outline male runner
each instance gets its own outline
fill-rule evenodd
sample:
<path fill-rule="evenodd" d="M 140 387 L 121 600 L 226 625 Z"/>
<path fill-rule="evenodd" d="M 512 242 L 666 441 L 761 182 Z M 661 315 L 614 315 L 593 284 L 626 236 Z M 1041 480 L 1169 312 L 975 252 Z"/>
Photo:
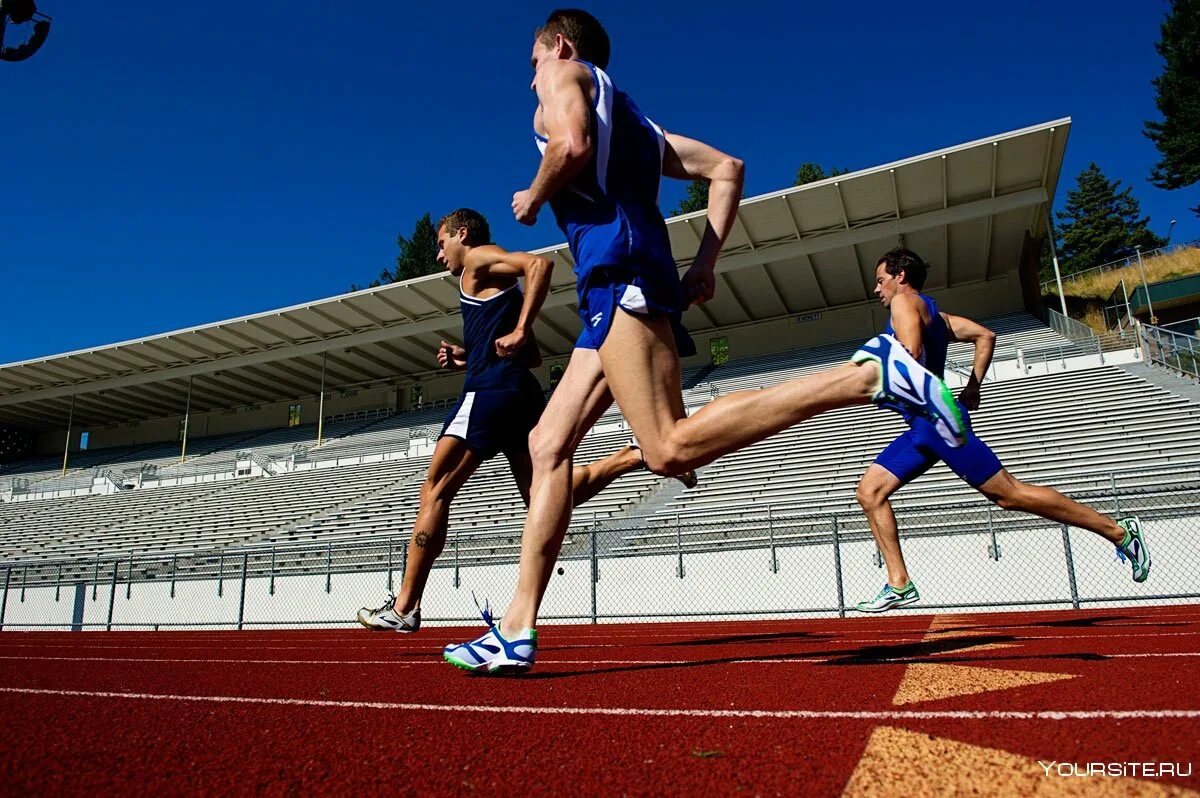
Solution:
<path fill-rule="evenodd" d="M 763 390 L 738 392 L 717 399 L 687 418 L 681 394 L 679 357 L 694 354 L 695 347 L 679 321 L 686 306 L 713 297 L 717 256 L 736 216 L 743 183 L 743 163 L 703 143 L 664 131 L 641 112 L 630 97 L 616 88 L 606 72 L 610 46 L 606 31 L 590 13 L 572 9 L 555 11 L 535 34 L 531 58 L 538 101 L 533 128 L 544 157 L 530 188 L 514 194 L 512 205 L 517 221 L 533 224 L 541 207 L 549 202 L 574 256 L 583 330 L 560 384 L 529 440 L 534 469 L 530 507 L 524 528 L 517 591 L 499 625 L 484 611 L 489 630 L 475 641 L 445 648 L 446 661 L 469 670 L 527 669 L 536 657 L 536 616 L 571 516 L 571 457 L 584 434 L 615 398 L 641 446 L 648 466 L 655 473 L 669 475 L 696 468 L 831 408 L 888 400 L 936 418 L 935 424 L 953 442 L 961 442 L 961 418 L 948 389 L 885 335 L 872 339 L 842 367 Z M 681 283 L 657 200 L 662 175 L 685 180 L 702 179 L 710 183 L 707 227 L 693 264 Z"/>
<path fill-rule="evenodd" d="M 962 448 L 949 448 L 925 418 L 905 414 L 910 428 L 889 445 L 867 469 L 856 492 L 887 568 L 887 582 L 875 599 L 856 604 L 861 612 L 882 612 L 919 601 L 919 594 L 908 574 L 899 542 L 897 522 L 888 497 L 940 461 L 1002 509 L 1021 510 L 1061 523 L 1090 530 L 1113 542 L 1123 558 L 1131 560 L 1134 581 L 1143 582 L 1150 572 L 1151 558 L 1135 516 L 1114 521 L 1050 488 L 1023 483 L 1012 476 L 986 444 L 970 431 Z M 942 375 L 950 341 L 970 341 L 974 346 L 973 372 L 958 398 L 965 416 L 980 406 L 980 383 L 991 362 L 996 334 L 970 319 L 941 312 L 931 297 L 920 293 L 927 275 L 927 265 L 915 252 L 897 247 L 884 254 L 877 263 L 875 292 L 891 313 L 885 332 L 892 334 L 934 374 Z"/>
<path fill-rule="evenodd" d="M 533 335 L 533 322 L 549 290 L 552 261 L 522 252 L 509 252 L 490 243 L 490 228 L 482 215 L 471 209 L 458 209 L 440 220 L 438 232 L 438 260 L 459 278 L 465 349 L 442 341 L 437 357 L 441 367 L 467 371 L 462 395 L 445 422 L 420 493 L 420 506 L 412 531 L 401 592 L 376 609 L 360 608 L 358 621 L 369 629 L 416 633 L 420 626 L 421 597 L 434 562 L 444 547 L 450 505 L 459 490 L 483 462 L 502 452 L 507 458 L 522 498 L 528 506 L 531 472 L 528 438 L 544 407 L 542 388 L 530 370 L 541 363 Z M 628 446 L 601 461 L 574 469 L 570 475 L 575 505 L 583 503 L 620 476 L 645 465 L 636 446 Z M 689 488 L 697 482 L 691 472 L 677 477 Z M 516 279 L 523 275 L 527 283 L 523 294 Z"/>

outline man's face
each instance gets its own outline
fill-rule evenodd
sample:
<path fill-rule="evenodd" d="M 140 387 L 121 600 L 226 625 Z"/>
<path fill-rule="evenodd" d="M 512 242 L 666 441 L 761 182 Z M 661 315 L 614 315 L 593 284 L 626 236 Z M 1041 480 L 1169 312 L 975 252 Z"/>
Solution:
<path fill-rule="evenodd" d="M 438 262 L 444 264 L 449 272 L 455 276 L 460 276 L 464 268 L 464 259 L 465 247 L 463 241 L 466 234 L 466 228 L 461 228 L 452 235 L 444 224 L 438 231 L 438 244 L 439 250 L 437 256 Z"/>
<path fill-rule="evenodd" d="M 561 35 L 556 35 L 553 46 L 547 46 L 541 37 L 535 37 L 531 57 L 531 64 L 534 71 L 534 77 L 531 83 L 531 89 L 536 92 L 537 78 L 540 65 L 550 60 L 557 60 L 563 57 L 563 40 Z"/>
<path fill-rule="evenodd" d="M 885 263 L 880 263 L 876 270 L 876 283 L 874 292 L 879 298 L 884 307 L 890 307 L 890 303 L 896 294 L 899 293 L 904 284 L 899 276 L 893 275 L 887 272 Z"/>

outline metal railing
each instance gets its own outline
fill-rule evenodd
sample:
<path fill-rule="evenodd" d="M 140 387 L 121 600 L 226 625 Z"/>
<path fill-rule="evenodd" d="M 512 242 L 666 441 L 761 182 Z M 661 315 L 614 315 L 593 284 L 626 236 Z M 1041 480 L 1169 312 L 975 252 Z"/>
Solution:
<path fill-rule="evenodd" d="M 1156 364 L 1193 379 L 1200 379 L 1200 338 L 1147 324 L 1139 324 L 1138 329 L 1146 362 Z"/>
<path fill-rule="evenodd" d="M 569 531 L 545 605 L 543 619 L 591 622 L 696 617 L 765 617 L 818 613 L 846 615 L 857 600 L 871 598 L 884 580 L 883 563 L 864 517 L 851 506 L 798 508 L 790 505 L 740 508 L 688 517 L 660 516 L 578 524 Z M 377 604 L 380 593 L 396 593 L 404 577 L 407 538 L 374 538 L 287 545 L 260 545 L 209 551 L 106 554 L 87 559 L 0 562 L 4 588 L 0 629 L 145 629 L 182 627 L 243 628 L 350 625 L 359 606 Z M 895 505 L 908 561 L 928 609 L 1039 606 L 1079 607 L 1088 603 L 1200 599 L 1200 561 L 1194 555 L 1194 541 L 1200 533 L 1200 463 L 1096 474 L 1077 483 L 1076 498 L 1111 516 L 1138 515 L 1156 561 L 1151 581 L 1139 586 L 1130 581 L 1129 564 L 1117 561 L 1112 544 L 1090 533 L 1021 513 L 1001 511 L 983 500 L 938 504 L 927 501 Z M 471 621 L 472 593 L 501 601 L 514 589 L 521 529 L 452 532 L 433 572 L 423 605 L 426 623 Z"/>

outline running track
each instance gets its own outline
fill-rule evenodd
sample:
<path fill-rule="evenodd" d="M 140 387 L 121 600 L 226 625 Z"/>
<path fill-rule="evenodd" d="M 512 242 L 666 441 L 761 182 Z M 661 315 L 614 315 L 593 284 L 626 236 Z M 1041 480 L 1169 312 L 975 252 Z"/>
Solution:
<path fill-rule="evenodd" d="M 0 794 L 64 794 L 133 789 L 158 793 L 459 793 L 482 788 L 489 794 L 630 794 L 693 793 L 915 795 L 977 790 L 985 794 L 1200 794 L 1200 755 L 1200 606 L 1178 605 L 1060 612 L 919 616 L 914 614 L 819 620 L 544 627 L 538 668 L 522 678 L 476 678 L 440 662 L 440 646 L 479 631 L 429 627 L 414 637 L 354 630 L 220 632 L 0 633 Z M 1048 776 L 1038 761 L 1192 763 L 1193 776 L 1126 779 Z"/>

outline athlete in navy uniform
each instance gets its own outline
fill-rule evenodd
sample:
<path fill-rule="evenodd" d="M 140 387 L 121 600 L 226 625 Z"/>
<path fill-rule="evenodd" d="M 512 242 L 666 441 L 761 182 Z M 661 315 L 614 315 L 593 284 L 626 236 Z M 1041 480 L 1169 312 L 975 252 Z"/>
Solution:
<path fill-rule="evenodd" d="M 887 582 L 875 599 L 858 603 L 857 609 L 864 612 L 880 612 L 919 601 L 919 592 L 909 577 L 899 542 L 897 522 L 889 500 L 891 495 L 940 461 L 994 503 L 1003 508 L 1028 512 L 1054 521 L 1089 530 L 1111 541 L 1132 564 L 1134 581 L 1145 581 L 1152 563 L 1137 518 L 1129 517 L 1114 521 L 1052 489 L 1020 482 L 1005 469 L 995 454 L 983 441 L 969 431 L 964 446 L 949 448 L 926 418 L 903 413 L 910 427 L 880 454 L 861 479 L 857 494 L 887 568 Z M 995 333 L 970 319 L 941 312 L 931 297 L 920 292 L 927 276 L 928 266 L 915 252 L 897 247 L 881 257 L 877 265 L 875 292 L 891 312 L 886 331 L 894 336 L 933 373 L 942 375 L 950 341 L 969 341 L 975 346 L 972 375 L 958 397 L 964 417 L 980 405 L 980 383 L 992 360 Z"/>
<path fill-rule="evenodd" d="M 887 399 L 933 417 L 938 431 L 956 446 L 962 441 L 962 419 L 949 390 L 886 335 L 871 340 L 844 366 L 763 390 L 738 392 L 717 398 L 689 419 L 682 400 L 679 357 L 696 351 L 679 320 L 687 306 L 713 297 L 717 256 L 735 220 L 743 183 L 743 162 L 698 141 L 667 132 L 648 118 L 607 74 L 610 45 L 602 25 L 586 11 L 556 10 L 535 34 L 531 59 L 538 102 L 533 128 L 543 159 L 530 187 L 513 195 L 512 206 L 516 220 L 531 225 L 548 201 L 574 255 L 583 330 L 562 380 L 529 440 L 534 470 L 531 504 L 524 529 L 517 592 L 499 625 L 485 612 L 488 631 L 477 640 L 445 648 L 444 659 L 463 669 L 492 671 L 530 668 L 536 657 L 536 616 L 572 513 L 571 457 L 585 433 L 615 398 L 638 441 L 650 470 L 667 476 L 703 465 L 829 409 Z M 692 265 L 681 282 L 657 199 L 661 176 L 709 182 L 707 226 Z"/>
<path fill-rule="evenodd" d="M 370 629 L 416 632 L 420 625 L 421 598 L 433 563 L 444 547 L 450 505 L 458 491 L 483 462 L 501 453 L 507 458 L 521 496 L 528 506 L 531 472 L 528 437 L 544 409 L 543 389 L 529 370 L 541 364 L 531 326 L 549 290 L 552 261 L 522 252 L 509 252 L 490 243 L 490 233 L 485 217 L 470 209 L 458 209 L 441 220 L 438 231 L 439 259 L 460 281 L 460 300 L 465 348 L 442 342 L 437 359 L 443 368 L 466 370 L 463 394 L 445 422 L 421 491 L 420 508 L 414 523 L 401 592 L 376 609 L 360 608 L 358 621 Z M 574 503 L 581 504 L 622 475 L 645 466 L 637 446 L 628 446 L 601 461 L 572 470 Z M 695 474 L 687 473 L 678 477 L 687 487 L 695 485 Z M 517 279 L 523 276 L 527 286 L 523 293 Z"/>

